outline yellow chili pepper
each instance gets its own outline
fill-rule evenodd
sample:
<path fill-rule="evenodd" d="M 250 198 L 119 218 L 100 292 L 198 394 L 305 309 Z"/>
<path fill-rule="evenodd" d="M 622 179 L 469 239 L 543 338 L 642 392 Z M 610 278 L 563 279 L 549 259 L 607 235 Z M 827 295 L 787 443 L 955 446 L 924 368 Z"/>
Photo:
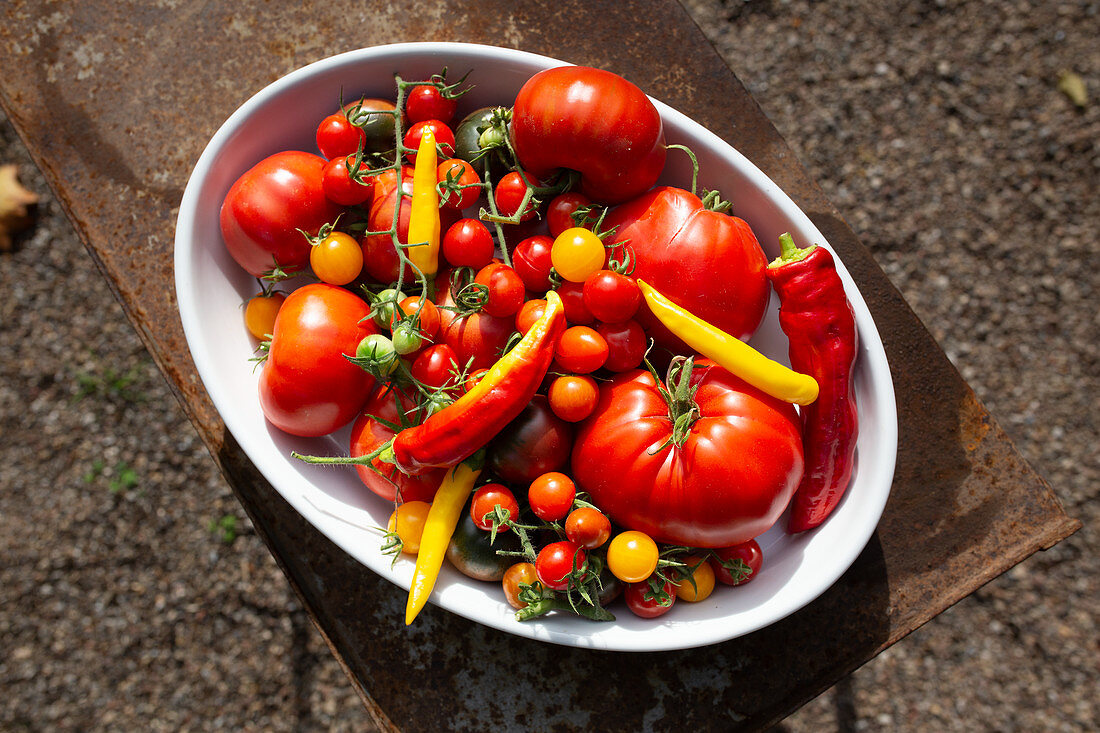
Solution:
<path fill-rule="evenodd" d="M 422 535 L 406 609 L 406 625 L 410 625 L 425 604 L 435 585 L 448 545 L 460 518 L 463 509 L 481 469 L 471 467 L 470 462 L 462 462 L 448 471 L 431 504 Z"/>
<path fill-rule="evenodd" d="M 438 255 L 440 240 L 439 198 L 437 188 L 437 154 L 434 134 L 430 128 L 425 129 L 418 148 L 414 166 L 412 198 L 408 234 L 409 247 L 406 254 L 429 280 L 436 274 L 438 267 Z"/>
<path fill-rule="evenodd" d="M 799 373 L 765 356 L 747 344 L 696 316 L 668 299 L 643 281 L 637 280 L 638 284 L 651 311 L 669 330 L 696 351 L 745 381 L 778 399 L 801 405 L 812 404 L 818 397 L 819 385 L 813 377 Z"/>

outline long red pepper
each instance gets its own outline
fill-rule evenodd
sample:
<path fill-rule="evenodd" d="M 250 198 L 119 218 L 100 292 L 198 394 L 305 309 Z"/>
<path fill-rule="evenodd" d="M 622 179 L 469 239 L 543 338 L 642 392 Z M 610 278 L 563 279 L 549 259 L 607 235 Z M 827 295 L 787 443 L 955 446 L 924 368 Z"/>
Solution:
<path fill-rule="evenodd" d="M 450 405 L 431 416 L 421 424 L 401 431 L 393 440 L 390 451 L 381 455 L 380 459 L 394 463 L 404 474 L 415 475 L 430 468 L 455 466 L 478 450 L 521 413 L 533 397 L 553 359 L 554 346 L 564 324 L 564 311 L 560 297 L 552 291 L 546 294 L 547 305 L 542 315 L 517 345 L 497 362 L 473 388 Z"/>
<path fill-rule="evenodd" d="M 801 408 L 806 472 L 793 500 L 788 529 L 792 533 L 811 529 L 821 524 L 839 503 L 848 486 L 853 471 L 858 422 L 852 379 L 858 344 L 854 315 L 829 251 L 816 245 L 803 249 L 798 249 L 789 233 L 780 236 L 781 256 L 770 264 L 766 272 L 780 299 L 779 322 L 789 341 L 789 356 L 793 370 L 813 376 L 820 386 L 818 400 Z"/>

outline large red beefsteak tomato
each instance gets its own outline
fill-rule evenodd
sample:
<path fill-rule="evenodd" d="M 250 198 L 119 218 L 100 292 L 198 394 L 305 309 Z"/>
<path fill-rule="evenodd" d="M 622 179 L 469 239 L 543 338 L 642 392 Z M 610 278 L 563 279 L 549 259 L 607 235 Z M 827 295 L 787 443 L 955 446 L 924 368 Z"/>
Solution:
<path fill-rule="evenodd" d="M 663 169 L 666 155 L 662 120 L 653 103 L 636 85 L 611 72 L 582 66 L 567 66 L 542 71 L 531 77 L 516 95 L 510 127 L 514 148 L 522 168 L 538 178 L 544 178 L 562 167 L 580 172 L 580 191 L 602 204 L 624 202 L 653 186 Z"/>
<path fill-rule="evenodd" d="M 345 355 L 354 356 L 360 340 L 378 331 L 370 315 L 370 305 L 346 289 L 321 283 L 305 285 L 291 293 L 280 308 L 274 326 L 273 336 L 259 381 L 260 406 L 268 420 L 279 429 L 294 435 L 310 437 L 325 435 L 350 422 L 359 412 L 374 386 L 375 380 L 370 374 L 346 359 Z"/>
<path fill-rule="evenodd" d="M 239 265 L 255 277 L 260 277 L 277 266 L 288 272 L 302 269 L 308 264 L 311 247 L 309 240 L 299 230 L 315 235 L 324 224 L 333 222 L 344 209 L 325 197 L 322 186 L 322 172 L 326 160 L 313 154 L 297 151 L 284 151 L 266 158 L 242 175 L 231 187 L 220 210 L 220 228 L 229 253 Z"/>
<path fill-rule="evenodd" d="M 695 547 L 718 548 L 742 543 L 765 532 L 782 514 L 800 481 L 804 466 L 801 434 L 794 406 L 765 394 L 705 359 L 688 374 L 683 362 L 675 361 L 669 375 L 673 407 L 662 395 L 652 373 L 639 370 L 622 374 L 601 388 L 601 398 L 593 415 L 581 424 L 574 443 L 572 466 L 575 481 L 617 525 L 647 533 L 657 541 Z M 681 415 L 680 428 L 673 426 Z"/>
<path fill-rule="evenodd" d="M 615 231 L 607 246 L 626 242 L 637 259 L 633 277 L 645 281 L 674 302 L 722 330 L 744 340 L 748 339 L 760 324 L 769 298 L 769 287 L 765 274 L 767 260 L 752 230 L 742 219 L 708 209 L 697 195 L 679 188 L 659 187 L 609 211 L 603 226 Z M 657 343 L 679 353 L 687 353 L 686 346 L 660 323 L 644 306 L 636 316 Z"/>

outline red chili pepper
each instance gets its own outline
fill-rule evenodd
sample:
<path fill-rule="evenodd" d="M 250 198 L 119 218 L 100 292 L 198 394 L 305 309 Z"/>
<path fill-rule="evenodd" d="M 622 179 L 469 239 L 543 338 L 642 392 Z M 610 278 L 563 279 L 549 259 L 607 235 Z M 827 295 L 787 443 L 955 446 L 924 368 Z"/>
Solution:
<path fill-rule="evenodd" d="M 788 529 L 792 533 L 811 529 L 821 524 L 838 504 L 847 488 L 853 469 L 858 423 L 852 380 L 852 374 L 858 346 L 854 315 L 829 251 L 816 245 L 803 249 L 798 249 L 789 233 L 780 236 L 781 256 L 771 263 L 766 272 L 780 299 L 779 322 L 789 341 L 789 356 L 793 370 L 813 376 L 821 388 L 816 402 L 801 408 L 805 462 L 805 473 L 793 500 Z"/>
<path fill-rule="evenodd" d="M 415 475 L 430 468 L 454 466 L 469 457 L 484 445 L 522 412 L 537 391 L 553 358 L 554 346 L 564 323 L 564 311 L 560 298 L 552 291 L 546 294 L 547 305 L 543 313 L 518 344 L 495 364 L 475 386 L 449 406 L 432 415 L 420 425 L 403 430 L 393 439 L 390 454 L 383 454 L 383 459 L 393 463 L 406 474 Z"/>

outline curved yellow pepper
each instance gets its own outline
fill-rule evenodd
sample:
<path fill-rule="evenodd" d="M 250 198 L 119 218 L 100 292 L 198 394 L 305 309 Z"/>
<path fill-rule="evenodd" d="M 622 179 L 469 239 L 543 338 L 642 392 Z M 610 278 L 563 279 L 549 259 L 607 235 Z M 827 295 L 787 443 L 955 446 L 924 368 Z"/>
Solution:
<path fill-rule="evenodd" d="M 437 188 L 437 157 L 435 136 L 430 128 L 425 128 L 418 149 L 414 165 L 412 197 L 407 241 L 411 246 L 407 250 L 407 255 L 412 262 L 429 280 L 435 276 L 438 268 L 438 255 L 440 240 L 439 198 Z"/>
<path fill-rule="evenodd" d="M 642 280 L 637 280 L 650 310 L 668 329 L 690 347 L 748 383 L 778 399 L 801 405 L 812 404 L 818 397 L 819 385 L 812 376 L 799 373 L 765 356 L 744 342 L 699 318 L 662 295 Z"/>
<path fill-rule="evenodd" d="M 405 621 L 407 625 L 411 624 L 425 604 L 434 587 L 450 541 L 475 482 L 481 472 L 480 468 L 473 468 L 464 461 L 448 471 L 433 500 L 426 519 L 408 597 Z"/>

